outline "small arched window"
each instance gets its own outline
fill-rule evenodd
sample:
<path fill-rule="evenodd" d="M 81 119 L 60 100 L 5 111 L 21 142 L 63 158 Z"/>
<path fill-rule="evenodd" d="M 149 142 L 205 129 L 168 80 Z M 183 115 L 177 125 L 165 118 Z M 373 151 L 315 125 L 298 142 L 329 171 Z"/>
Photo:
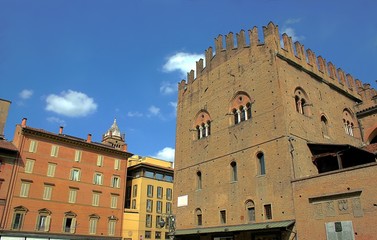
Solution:
<path fill-rule="evenodd" d="M 251 200 L 247 200 L 245 203 L 246 213 L 248 222 L 254 222 L 255 220 L 255 206 L 253 201 Z"/>
<path fill-rule="evenodd" d="M 231 181 L 234 182 L 238 180 L 237 171 L 237 163 L 234 161 L 232 161 L 230 165 L 231 167 Z"/>
<path fill-rule="evenodd" d="M 346 135 L 347 134 L 351 136 L 354 136 L 354 131 L 355 125 L 353 115 L 348 109 L 344 109 L 343 112 L 343 124 Z"/>
<path fill-rule="evenodd" d="M 195 210 L 196 218 L 196 222 L 197 226 L 202 226 L 202 212 L 200 208 L 198 208 Z"/>
<path fill-rule="evenodd" d="M 237 124 L 244 121 L 248 120 L 252 118 L 252 102 L 250 97 L 245 93 L 238 93 L 233 99 L 231 103 L 231 115 L 233 115 L 233 120 L 234 124 Z"/>
<path fill-rule="evenodd" d="M 258 175 L 264 175 L 266 174 L 265 165 L 264 153 L 263 152 L 259 152 L 257 155 L 257 159 L 258 171 Z"/>
<path fill-rule="evenodd" d="M 203 189 L 202 188 L 202 175 L 201 171 L 197 171 L 196 175 L 198 176 L 196 176 L 197 182 L 197 190 Z"/>
<path fill-rule="evenodd" d="M 195 124 L 196 138 L 199 139 L 207 137 L 211 134 L 211 119 L 208 113 L 204 110 L 203 110 L 199 112 L 196 117 Z"/>
<path fill-rule="evenodd" d="M 295 107 L 297 112 L 303 115 L 309 116 L 310 114 L 310 108 L 308 108 L 312 105 L 308 103 L 308 97 L 304 90 L 300 88 L 296 88 L 295 93 L 294 91 L 295 99 Z"/>
<path fill-rule="evenodd" d="M 321 119 L 321 128 L 323 136 L 328 137 L 329 135 L 328 126 L 328 122 L 327 118 L 323 115 L 322 114 L 320 121 Z"/>

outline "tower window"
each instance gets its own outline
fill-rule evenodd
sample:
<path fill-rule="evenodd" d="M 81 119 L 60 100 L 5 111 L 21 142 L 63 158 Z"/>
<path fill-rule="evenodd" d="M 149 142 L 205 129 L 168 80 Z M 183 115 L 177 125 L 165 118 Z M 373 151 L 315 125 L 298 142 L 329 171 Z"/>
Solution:
<path fill-rule="evenodd" d="M 246 205 L 246 212 L 248 219 L 249 222 L 254 222 L 255 220 L 255 209 L 254 202 L 252 200 L 248 200 L 245 205 Z"/>
<path fill-rule="evenodd" d="M 272 211 L 271 204 L 268 204 L 264 205 L 264 207 L 265 219 L 269 220 L 272 219 Z"/>
<path fill-rule="evenodd" d="M 202 189 L 202 175 L 201 171 L 198 171 L 197 174 L 197 188 L 198 190 Z"/>
<path fill-rule="evenodd" d="M 222 224 L 226 224 L 226 210 L 221 210 L 220 213 L 220 223 Z"/>
<path fill-rule="evenodd" d="M 265 165 L 265 161 L 263 152 L 261 152 L 257 154 L 257 158 L 258 172 L 259 175 L 264 175 L 266 174 Z"/>
<path fill-rule="evenodd" d="M 308 100 L 309 100 L 307 95 L 305 91 L 299 87 L 297 87 L 294 93 L 295 97 L 294 96 L 295 102 L 295 107 L 297 112 L 303 115 L 310 116 L 310 108 L 311 104 L 309 104 Z"/>
<path fill-rule="evenodd" d="M 202 213 L 201 209 L 197 208 L 199 209 L 196 209 L 196 223 L 198 226 L 202 226 Z"/>
<path fill-rule="evenodd" d="M 231 181 L 234 182 L 238 180 L 237 171 L 237 164 L 234 160 L 233 163 L 232 161 L 230 165 L 231 167 Z"/>
<path fill-rule="evenodd" d="M 231 104 L 232 106 L 232 110 L 231 110 L 233 117 L 234 124 L 238 124 L 241 122 L 248 120 L 252 118 L 252 112 L 251 110 L 252 106 L 250 97 L 245 93 L 239 93 L 234 99 Z"/>

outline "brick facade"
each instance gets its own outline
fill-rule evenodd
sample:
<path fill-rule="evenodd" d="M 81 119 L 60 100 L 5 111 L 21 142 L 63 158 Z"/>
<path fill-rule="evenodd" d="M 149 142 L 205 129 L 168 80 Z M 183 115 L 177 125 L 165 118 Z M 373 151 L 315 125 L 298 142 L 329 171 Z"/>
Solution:
<path fill-rule="evenodd" d="M 13 142 L 19 153 L 18 157 L 15 162 L 15 170 L 12 174 L 11 178 L 14 184 L 9 195 L 4 216 L 3 228 L 1 232 L 2 238 L 11 237 L 36 237 L 40 238 L 79 239 L 121 239 L 127 164 L 126 160 L 132 155 L 125 151 L 116 149 L 105 144 L 92 142 L 90 133 L 86 140 L 70 136 L 63 133 L 61 127 L 58 134 L 28 127 L 25 118 L 21 124 L 16 126 Z"/>
<path fill-rule="evenodd" d="M 292 44 L 291 38 L 285 34 L 280 38 L 277 26 L 270 22 L 263 30 L 264 41 L 259 41 L 257 27 L 249 31 L 249 44 L 246 43 L 244 30 L 236 34 L 237 44 L 235 46 L 233 33 L 226 34 L 224 47 L 222 35 L 215 39 L 215 56 L 211 47 L 206 50 L 205 59 L 198 60 L 196 70 L 188 73 L 187 81 L 179 83 L 177 114 L 175 170 L 175 212 L 177 216 L 177 230 L 175 234 L 178 239 L 209 239 L 213 238 L 236 239 L 285 239 L 296 234 L 302 239 L 310 239 L 310 226 L 301 223 L 312 216 L 302 206 L 309 205 L 308 201 L 316 196 L 343 192 L 331 178 L 310 178 L 302 183 L 295 180 L 319 175 L 318 165 L 324 163 L 313 162 L 313 154 L 307 143 L 318 143 L 320 147 L 337 145 L 352 146 L 356 147 L 356 151 L 364 145 L 363 138 L 365 129 L 373 128 L 375 120 L 363 120 L 364 127 L 360 128 L 356 114 L 357 110 L 355 103 L 359 105 L 369 100 L 367 96 L 361 94 L 365 88 L 361 82 L 320 57 L 316 58 L 311 50 L 305 51 L 303 46 L 299 43 Z M 334 222 L 345 218 L 324 218 L 320 221 L 313 221 L 317 226 L 319 239 L 324 239 L 326 232 L 323 222 Z M 373 191 L 365 183 L 366 179 L 360 178 L 355 185 L 362 190 L 361 201 L 373 195 Z M 364 220 L 353 221 L 354 229 L 363 229 L 368 227 L 367 220 L 377 220 L 371 214 Z M 331 187 L 311 193 L 305 189 L 315 186 L 323 181 Z M 302 187 L 305 205 L 296 206 L 298 186 Z M 372 171 L 377 169 L 373 154 L 366 152 Z M 337 175 L 342 175 L 341 179 L 347 179 L 348 171 L 336 170 Z M 358 236 L 369 236 L 363 234 L 363 230 L 358 230 Z M 370 89 L 369 94 L 375 96 L 377 91 Z M 280 46 L 282 40 L 284 46 Z"/>

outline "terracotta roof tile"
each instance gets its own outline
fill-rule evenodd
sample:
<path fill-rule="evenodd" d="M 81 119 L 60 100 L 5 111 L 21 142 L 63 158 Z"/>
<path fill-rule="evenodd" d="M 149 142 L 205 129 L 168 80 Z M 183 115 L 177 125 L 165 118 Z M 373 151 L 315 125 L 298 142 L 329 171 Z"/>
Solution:
<path fill-rule="evenodd" d="M 14 151 L 18 151 L 18 148 L 17 150 L 16 146 L 13 145 L 13 143 L 3 140 L 0 140 L 0 148 L 9 150 Z"/>

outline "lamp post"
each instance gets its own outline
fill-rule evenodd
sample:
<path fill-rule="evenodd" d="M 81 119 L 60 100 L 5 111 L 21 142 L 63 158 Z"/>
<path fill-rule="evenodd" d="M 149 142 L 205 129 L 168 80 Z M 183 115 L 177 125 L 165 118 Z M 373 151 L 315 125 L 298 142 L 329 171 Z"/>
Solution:
<path fill-rule="evenodd" d="M 172 240 L 174 239 L 175 225 L 175 216 L 171 214 L 164 214 L 160 219 L 160 221 L 158 223 L 160 227 L 161 228 L 163 228 L 167 223 L 168 225 L 169 238 Z M 164 221 L 164 216 L 167 219 L 165 220 Z"/>

